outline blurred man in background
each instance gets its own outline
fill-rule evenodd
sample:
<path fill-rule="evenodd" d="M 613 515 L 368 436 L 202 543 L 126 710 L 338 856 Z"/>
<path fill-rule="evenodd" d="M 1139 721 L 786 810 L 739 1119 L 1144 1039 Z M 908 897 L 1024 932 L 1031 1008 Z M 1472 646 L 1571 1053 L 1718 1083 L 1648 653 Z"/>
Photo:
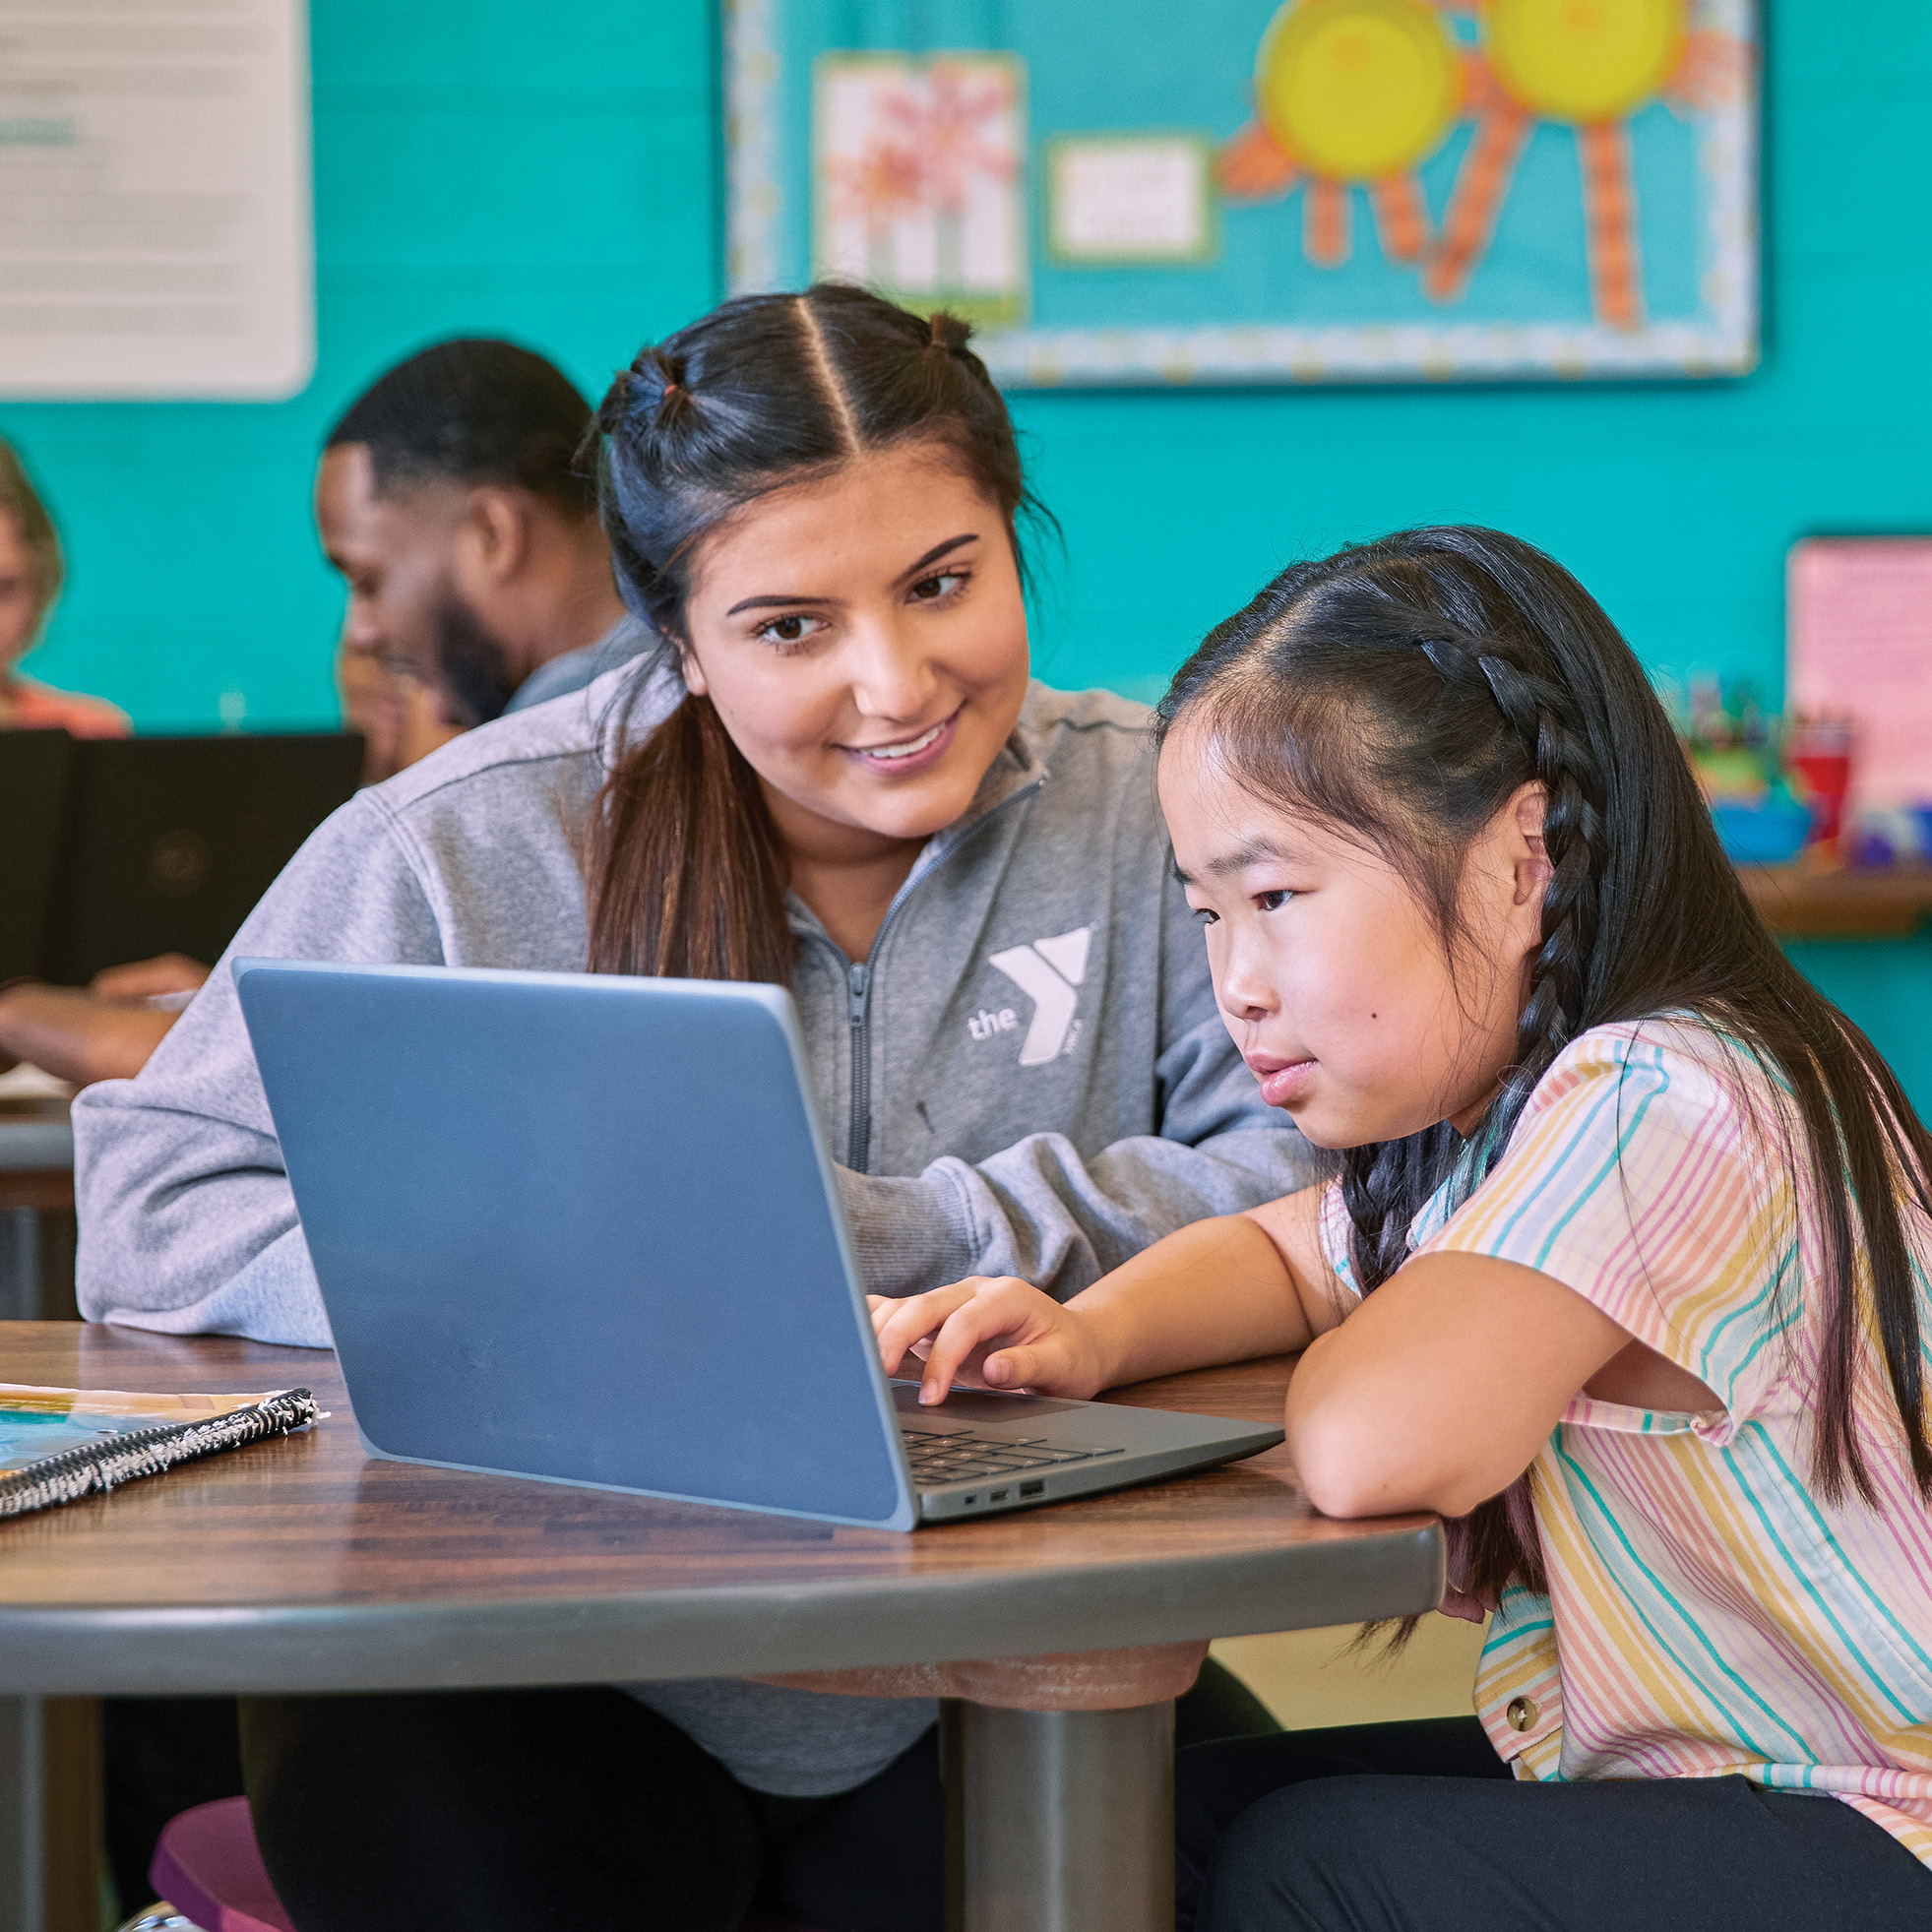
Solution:
<path fill-rule="evenodd" d="M 592 412 L 566 376 L 540 356 L 503 341 L 460 338 L 422 350 L 381 376 L 345 412 L 328 437 L 315 483 L 315 515 L 324 549 L 349 589 L 337 667 L 345 726 L 366 738 L 365 782 L 381 782 L 466 730 L 505 713 L 571 694 L 645 649 L 649 634 L 620 604 L 592 485 L 576 463 Z M 137 1075 L 208 971 L 202 964 L 173 956 L 103 972 L 87 990 L 24 982 L 0 991 L 0 1072 L 23 1060 L 76 1085 Z"/>
<path fill-rule="evenodd" d="M 576 464 L 592 411 L 567 378 L 539 355 L 496 340 L 457 340 L 428 347 L 385 374 L 346 411 L 330 435 L 316 482 L 316 516 L 325 550 L 349 587 L 343 645 L 349 657 L 367 654 L 435 693 L 442 722 L 463 729 L 572 692 L 645 649 L 649 636 L 617 596 L 592 480 Z"/>

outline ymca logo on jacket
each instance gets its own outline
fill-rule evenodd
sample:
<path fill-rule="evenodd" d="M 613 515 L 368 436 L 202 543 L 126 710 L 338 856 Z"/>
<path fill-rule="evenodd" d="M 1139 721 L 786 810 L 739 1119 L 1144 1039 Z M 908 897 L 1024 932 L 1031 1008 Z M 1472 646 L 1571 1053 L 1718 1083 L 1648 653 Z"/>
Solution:
<path fill-rule="evenodd" d="M 1010 980 L 1033 1003 L 1032 1017 L 1020 1050 L 1020 1066 L 1042 1065 L 1073 1049 L 1080 1032 L 1077 990 L 1085 976 L 1092 930 L 1091 925 L 993 954 L 986 963 Z M 977 1041 L 1017 1030 L 1021 1019 L 1012 1007 L 991 1011 L 984 1008 L 967 1020 L 968 1033 Z"/>

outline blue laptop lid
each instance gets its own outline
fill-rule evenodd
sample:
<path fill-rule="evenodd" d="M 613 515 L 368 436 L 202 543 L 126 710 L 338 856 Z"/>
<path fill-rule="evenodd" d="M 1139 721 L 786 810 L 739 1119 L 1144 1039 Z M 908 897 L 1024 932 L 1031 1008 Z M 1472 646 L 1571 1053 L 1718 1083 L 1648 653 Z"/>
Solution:
<path fill-rule="evenodd" d="M 914 1518 L 893 1416 L 806 1082 L 790 997 L 771 985 L 241 960 L 237 986 L 357 1420 L 372 1454 L 852 1523 L 909 1529 Z"/>

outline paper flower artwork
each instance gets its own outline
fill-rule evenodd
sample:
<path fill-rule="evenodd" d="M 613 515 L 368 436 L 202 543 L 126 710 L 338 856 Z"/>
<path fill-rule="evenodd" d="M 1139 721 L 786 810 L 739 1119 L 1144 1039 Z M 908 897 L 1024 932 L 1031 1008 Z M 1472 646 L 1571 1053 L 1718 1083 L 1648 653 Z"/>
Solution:
<path fill-rule="evenodd" d="M 1013 324 L 1024 319 L 1028 287 L 1026 224 L 1020 190 L 1025 152 L 1024 91 L 1016 64 L 997 56 L 942 56 L 924 60 L 887 55 L 827 55 L 816 64 L 814 125 L 821 203 L 815 227 L 815 273 L 865 281 L 924 308 L 947 306 L 979 323 Z"/>

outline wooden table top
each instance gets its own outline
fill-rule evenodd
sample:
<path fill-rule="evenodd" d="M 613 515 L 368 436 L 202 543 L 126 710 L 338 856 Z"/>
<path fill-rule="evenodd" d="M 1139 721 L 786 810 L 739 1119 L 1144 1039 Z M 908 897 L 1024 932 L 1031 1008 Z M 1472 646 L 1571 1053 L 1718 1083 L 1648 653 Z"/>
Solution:
<path fill-rule="evenodd" d="M 80 1503 L 0 1524 L 0 1693 L 56 1695 L 451 1687 L 586 1682 L 802 1670 L 1102 1649 L 1342 1623 L 1432 1608 L 1442 1587 L 1442 1531 L 1427 1515 L 1343 1524 L 1311 1513 L 1282 1450 L 1190 1477 L 1006 1517 L 896 1534 L 366 1459 L 332 1353 L 72 1323 L 0 1323 L 0 1380 L 68 1387 L 226 1392 L 308 1385 L 331 1415 L 310 1432 L 213 1458 Z M 1255 1419 L 1278 1417 L 1290 1364 L 1280 1359 L 1181 1376 L 1116 1393 L 1113 1401 Z"/>

